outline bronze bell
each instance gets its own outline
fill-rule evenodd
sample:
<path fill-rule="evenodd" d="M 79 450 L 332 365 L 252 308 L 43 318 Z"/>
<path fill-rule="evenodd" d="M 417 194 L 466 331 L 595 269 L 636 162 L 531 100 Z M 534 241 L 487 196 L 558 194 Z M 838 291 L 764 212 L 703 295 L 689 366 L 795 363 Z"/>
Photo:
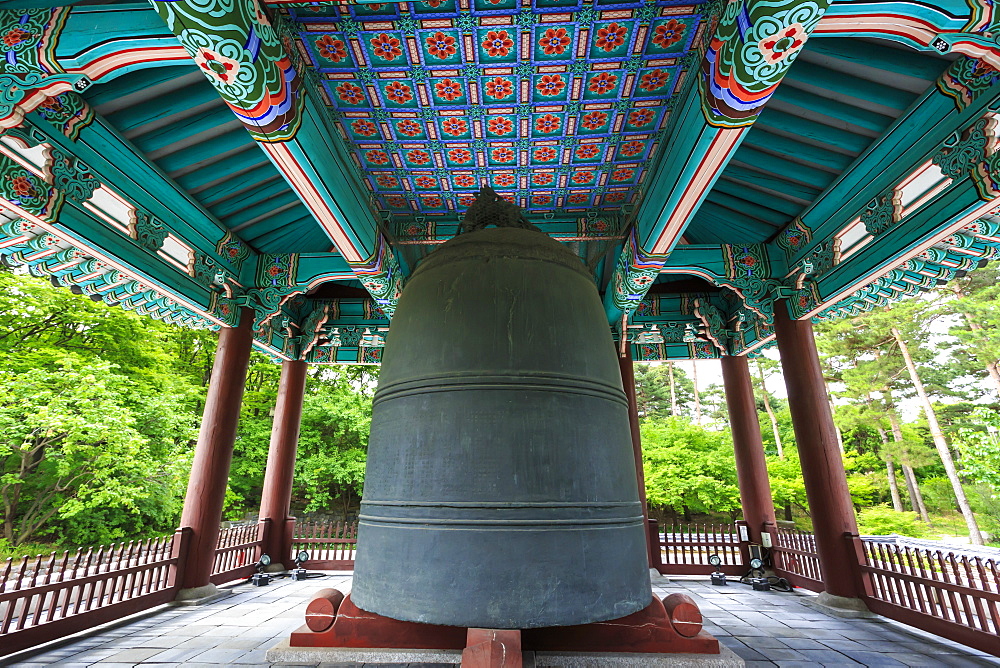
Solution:
<path fill-rule="evenodd" d="M 403 291 L 388 334 L 374 405 L 352 597 L 360 609 L 402 620 L 454 626 L 516 629 L 579 624 L 623 617 L 646 607 L 651 599 L 642 510 L 639 502 L 626 403 L 611 333 L 597 289 L 580 259 L 557 241 L 530 229 L 494 228 L 465 232 L 435 250 L 420 264 Z"/>

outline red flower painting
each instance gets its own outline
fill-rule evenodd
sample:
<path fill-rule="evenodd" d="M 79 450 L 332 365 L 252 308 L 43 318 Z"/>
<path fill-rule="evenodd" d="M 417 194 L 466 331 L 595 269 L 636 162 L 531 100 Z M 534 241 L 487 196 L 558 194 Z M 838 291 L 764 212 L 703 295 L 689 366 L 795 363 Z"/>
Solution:
<path fill-rule="evenodd" d="M 591 79 L 588 85 L 588 89 L 592 92 L 601 95 L 607 94 L 614 91 L 616 87 L 618 78 L 616 75 L 608 73 L 601 73 Z"/>
<path fill-rule="evenodd" d="M 646 91 L 653 91 L 662 87 L 666 84 L 669 78 L 669 74 L 663 70 L 657 69 L 641 76 L 639 87 Z"/>
<path fill-rule="evenodd" d="M 377 126 L 369 120 L 356 120 L 351 123 L 352 130 L 357 134 L 368 137 L 375 135 L 377 132 Z"/>
<path fill-rule="evenodd" d="M 622 145 L 620 149 L 621 155 L 628 157 L 632 157 L 641 154 L 645 146 L 642 142 L 636 141 L 631 141 Z"/>
<path fill-rule="evenodd" d="M 498 31 L 489 31 L 482 43 L 483 49 L 487 52 L 490 57 L 497 58 L 506 57 L 514 45 L 514 42 L 506 30 L 500 30 Z"/>
<path fill-rule="evenodd" d="M 539 162 L 549 162 L 553 160 L 557 157 L 557 151 L 550 147 L 542 147 L 534 151 L 533 156 L 534 159 Z"/>
<path fill-rule="evenodd" d="M 674 19 L 670 19 L 669 21 L 656 27 L 653 33 L 652 39 L 653 43 L 662 48 L 666 49 L 671 45 L 681 40 L 686 29 L 686 25 Z"/>
<path fill-rule="evenodd" d="M 470 162 L 472 158 L 472 153 L 465 149 L 452 149 L 448 151 L 448 159 L 458 164 L 464 164 Z"/>
<path fill-rule="evenodd" d="M 543 75 L 536 84 L 536 88 L 541 95 L 552 96 L 560 94 L 565 87 L 566 84 L 562 76 L 556 74 L 551 75 Z"/>
<path fill-rule="evenodd" d="M 437 58 L 443 60 L 447 60 L 457 52 L 456 42 L 455 38 L 438 31 L 426 39 L 425 43 L 428 53 Z"/>
<path fill-rule="evenodd" d="M 401 43 L 399 39 L 385 33 L 380 33 L 370 40 L 370 44 L 374 55 L 378 58 L 387 62 L 395 60 L 402 55 Z"/>
<path fill-rule="evenodd" d="M 571 179 L 574 183 L 581 184 L 588 183 L 594 179 L 594 173 L 590 171 L 580 171 L 575 173 L 574 173 Z"/>
<path fill-rule="evenodd" d="M 511 80 L 500 77 L 496 77 L 493 79 L 485 82 L 483 86 L 485 95 L 498 100 L 503 99 L 509 96 L 513 93 L 513 86 Z"/>
<path fill-rule="evenodd" d="M 503 163 L 512 162 L 515 158 L 515 154 L 511 149 L 505 148 L 495 148 L 491 153 L 491 157 L 494 161 Z"/>
<path fill-rule="evenodd" d="M 600 151 L 600 147 L 596 145 L 585 145 L 577 148 L 575 152 L 576 157 L 580 159 L 591 159 L 597 156 Z"/>
<path fill-rule="evenodd" d="M 349 104 L 361 104 L 364 100 L 364 94 L 361 88 L 354 84 L 349 82 L 344 82 L 335 88 L 336 93 L 341 100 Z"/>
<path fill-rule="evenodd" d="M 452 101 L 462 96 L 462 89 L 460 83 L 454 81 L 450 79 L 444 79 L 435 84 L 435 95 L 443 100 Z"/>
<path fill-rule="evenodd" d="M 535 119 L 535 128 L 538 133 L 552 133 L 557 131 L 562 127 L 562 122 L 560 117 L 550 114 L 546 114 Z"/>
<path fill-rule="evenodd" d="M 507 135 L 513 131 L 513 125 L 512 121 L 504 117 L 497 117 L 489 120 L 487 126 L 489 132 L 496 135 Z"/>
<path fill-rule="evenodd" d="M 412 119 L 404 119 L 396 123 L 396 128 L 399 133 L 409 137 L 413 137 L 422 134 L 423 128 L 420 123 Z"/>
<path fill-rule="evenodd" d="M 611 52 L 622 46 L 625 42 L 625 37 L 627 33 L 627 28 L 617 23 L 612 23 L 607 26 L 597 30 L 597 39 L 595 43 L 596 47 L 606 52 Z"/>
<path fill-rule="evenodd" d="M 315 41 L 315 45 L 321 56 L 333 62 L 338 63 L 345 59 L 347 54 L 344 42 L 329 35 L 324 35 Z"/>
<path fill-rule="evenodd" d="M 513 175 L 507 174 L 502 174 L 494 176 L 494 181 L 496 185 L 503 187 L 511 186 L 515 183 L 515 179 Z"/>
<path fill-rule="evenodd" d="M 389 158 L 385 151 L 378 150 L 370 150 L 365 153 L 365 159 L 372 163 L 380 165 L 389 163 Z"/>
<path fill-rule="evenodd" d="M 642 109 L 630 112 L 628 119 L 628 123 L 634 127 L 641 127 L 651 122 L 654 116 L 654 112 L 649 109 Z"/>
<path fill-rule="evenodd" d="M 547 29 L 537 43 L 545 55 L 562 55 L 572 41 L 566 29 L 561 27 Z"/>
<path fill-rule="evenodd" d="M 581 120 L 581 125 L 588 130 L 596 130 L 604 126 L 608 120 L 608 113 L 596 111 L 584 115 Z"/>
<path fill-rule="evenodd" d="M 532 181 L 534 185 L 543 186 L 551 184 L 554 180 L 554 175 L 547 173 L 539 173 L 532 176 Z"/>
<path fill-rule="evenodd" d="M 460 136 L 468 132 L 468 124 L 466 120 L 459 118 L 448 118 L 442 122 L 442 131 L 446 134 L 453 136 Z"/>
<path fill-rule="evenodd" d="M 426 164 L 430 162 L 430 155 L 428 152 L 421 150 L 411 150 L 406 153 L 406 158 L 410 163 L 421 165 Z"/>
<path fill-rule="evenodd" d="M 400 81 L 392 81 L 385 88 L 386 97 L 391 101 L 400 104 L 404 104 L 413 99 L 412 89 L 406 84 Z"/>

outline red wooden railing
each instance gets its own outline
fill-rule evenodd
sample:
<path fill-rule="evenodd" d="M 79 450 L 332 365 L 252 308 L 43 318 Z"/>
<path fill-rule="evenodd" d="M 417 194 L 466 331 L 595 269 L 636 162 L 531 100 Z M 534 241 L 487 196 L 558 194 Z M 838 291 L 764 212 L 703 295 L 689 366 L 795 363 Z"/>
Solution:
<path fill-rule="evenodd" d="M 941 549 L 902 546 L 882 539 L 862 539 L 855 535 L 846 537 L 852 544 L 856 555 L 865 603 L 873 612 L 941 636 L 1000 656 L 1000 566 L 998 560 Z"/>
<path fill-rule="evenodd" d="M 73 555 L 68 551 L 59 556 L 54 552 L 47 558 L 40 555 L 34 558 L 25 557 L 17 563 L 8 558 L 0 573 L 0 656 L 8 654 L 124 617 L 173 600 L 185 552 L 190 541 L 190 529 L 184 529 L 172 536 L 79 550 Z"/>
<path fill-rule="evenodd" d="M 666 527 L 661 534 L 655 521 L 650 521 L 650 539 L 659 549 L 653 548 L 653 566 L 661 573 L 667 575 L 708 574 L 716 570 L 709 562 L 709 557 L 716 553 L 722 560 L 721 571 L 731 575 L 742 575 L 745 571 L 738 533 L 734 525 L 726 524 L 676 524 Z"/>
<path fill-rule="evenodd" d="M 263 522 L 221 529 L 216 550 L 210 581 L 216 585 L 251 577 L 255 571 L 255 566 L 262 553 L 262 536 L 270 519 Z"/>
<path fill-rule="evenodd" d="M 310 553 L 310 558 L 306 565 L 310 568 L 325 570 L 353 570 L 357 535 L 357 523 L 325 521 L 295 522 L 292 534 L 292 555 L 303 549 Z"/>
<path fill-rule="evenodd" d="M 773 545 L 771 551 L 773 567 L 777 575 L 783 577 L 795 586 L 818 592 L 824 591 L 821 568 L 813 534 L 795 529 L 776 528 L 772 530 Z"/>

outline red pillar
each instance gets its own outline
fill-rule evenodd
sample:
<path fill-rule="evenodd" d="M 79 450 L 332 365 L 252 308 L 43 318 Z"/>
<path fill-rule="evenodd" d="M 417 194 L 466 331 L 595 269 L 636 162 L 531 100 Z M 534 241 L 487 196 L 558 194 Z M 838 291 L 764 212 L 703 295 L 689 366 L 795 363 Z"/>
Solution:
<path fill-rule="evenodd" d="M 857 533 L 857 526 L 835 428 L 814 338 L 812 325 L 809 320 L 791 320 L 784 300 L 775 303 L 775 330 L 802 471 L 814 527 L 815 539 L 826 591 L 830 595 L 857 599 L 860 585 L 855 579 L 851 563 L 856 557 L 844 535 Z"/>
<path fill-rule="evenodd" d="M 271 556 L 274 564 L 282 564 L 290 559 L 291 549 L 290 519 L 289 514 L 294 469 L 308 365 L 305 361 L 285 361 L 282 366 L 263 487 L 260 512 L 261 522 L 269 521 L 264 531 L 263 551 Z"/>
<path fill-rule="evenodd" d="M 647 551 L 651 568 L 654 563 L 648 527 L 648 514 L 642 457 L 642 451 L 635 385 L 633 361 L 631 351 L 631 345 L 626 345 L 624 353 L 618 356 L 623 386 L 628 403 L 629 420 L 638 488 L 638 494 L 642 509 L 643 517 L 644 534 L 646 535 Z"/>
<path fill-rule="evenodd" d="M 206 587 L 209 583 L 219 534 L 222 511 L 252 343 L 253 311 L 243 308 L 239 326 L 235 328 L 223 328 L 220 332 L 213 368 L 181 520 L 181 528 L 190 527 L 191 540 L 188 558 L 183 571 L 182 590 Z M 182 592 L 181 598 L 196 597 L 210 592 L 191 592 L 189 597 Z"/>
<path fill-rule="evenodd" d="M 775 524 L 775 517 L 755 398 L 747 358 L 743 356 L 723 356 L 721 360 L 725 392 L 733 438 L 736 468 L 744 517 L 749 526 L 751 542 L 760 544 L 762 531 L 772 532 Z"/>

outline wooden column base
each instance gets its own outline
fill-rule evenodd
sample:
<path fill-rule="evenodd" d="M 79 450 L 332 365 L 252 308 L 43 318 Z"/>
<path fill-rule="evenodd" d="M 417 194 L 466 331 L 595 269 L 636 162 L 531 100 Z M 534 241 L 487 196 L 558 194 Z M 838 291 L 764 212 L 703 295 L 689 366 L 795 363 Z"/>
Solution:
<path fill-rule="evenodd" d="M 681 594 L 673 594 L 665 599 L 667 606 L 654 596 L 645 609 L 619 619 L 582 625 L 521 630 L 521 650 L 530 651 L 616 653 L 670 653 L 719 654 L 719 641 L 701 629 L 701 616 L 692 600 Z M 290 642 L 291 647 L 320 647 L 463 650 L 468 647 L 468 632 L 466 628 L 400 621 L 358 609 L 349 596 L 340 601 L 337 590 L 323 590 L 310 602 L 306 613 L 309 624 L 291 633 Z M 322 618 L 330 623 L 320 622 L 316 613 L 322 608 Z M 675 611 L 673 620 L 667 609 Z"/>

